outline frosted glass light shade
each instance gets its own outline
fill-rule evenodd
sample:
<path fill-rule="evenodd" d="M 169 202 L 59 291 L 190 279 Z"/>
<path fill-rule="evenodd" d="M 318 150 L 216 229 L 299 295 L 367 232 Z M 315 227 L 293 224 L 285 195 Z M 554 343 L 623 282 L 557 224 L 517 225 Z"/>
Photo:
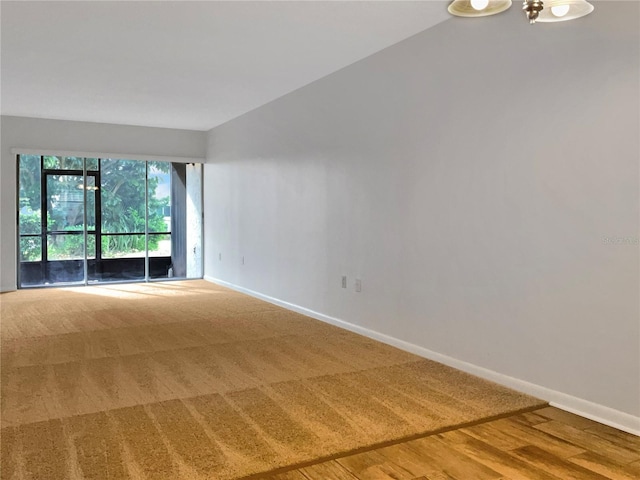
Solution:
<path fill-rule="evenodd" d="M 551 6 L 551 11 L 554 16 L 559 17 L 565 16 L 568 13 L 570 9 L 570 5 L 563 5 Z"/>
<path fill-rule="evenodd" d="M 493 15 L 507 10 L 512 4 L 512 0 L 489 0 L 487 7 L 481 10 L 477 10 L 472 4 L 470 0 L 455 0 L 449 5 L 448 9 L 449 13 L 456 16 L 465 17 L 479 17 Z"/>
<path fill-rule="evenodd" d="M 482 10 L 486 9 L 489 3 L 489 0 L 470 0 L 471 5 L 474 9 L 479 11 Z"/>
<path fill-rule="evenodd" d="M 540 22 L 557 22 L 575 19 L 589 14 L 594 10 L 594 6 L 589 3 L 585 0 L 544 0 L 543 9 L 539 14 L 537 21 Z M 553 7 L 569 7 L 567 13 L 561 16 L 557 16 L 553 11 L 557 12 L 561 9 Z"/>

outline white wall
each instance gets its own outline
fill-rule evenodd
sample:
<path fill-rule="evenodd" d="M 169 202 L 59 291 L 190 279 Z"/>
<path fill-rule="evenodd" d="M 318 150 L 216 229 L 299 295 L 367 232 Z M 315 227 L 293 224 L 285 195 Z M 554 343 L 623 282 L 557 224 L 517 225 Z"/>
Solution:
<path fill-rule="evenodd" d="M 594 15 L 569 23 L 528 25 L 519 8 L 484 20 L 452 19 L 211 131 L 205 175 L 205 276 L 287 302 L 537 386 L 580 403 L 627 420 L 640 416 L 639 207 L 639 7 L 636 2 L 600 3 Z M 362 278 L 362 293 L 353 291 L 354 278 Z M 624 237 L 618 245 L 607 244 L 603 238 Z M 349 276 L 349 289 L 339 286 L 342 274 Z"/>
<path fill-rule="evenodd" d="M 48 151 L 57 151 L 120 154 L 125 158 L 165 157 L 194 161 L 205 158 L 206 146 L 206 132 L 130 126 L 3 116 L 0 120 L 0 183 L 1 187 L 0 200 L 0 292 L 16 289 L 16 156 L 10 151 L 14 148 L 24 148 Z"/>

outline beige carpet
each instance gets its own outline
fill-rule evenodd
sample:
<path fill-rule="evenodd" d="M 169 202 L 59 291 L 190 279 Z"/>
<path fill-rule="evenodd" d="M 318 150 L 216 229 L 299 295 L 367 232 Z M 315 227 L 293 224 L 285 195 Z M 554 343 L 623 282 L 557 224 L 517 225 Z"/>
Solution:
<path fill-rule="evenodd" d="M 203 281 L 58 289 L 22 290 L 1 295 L 2 479 L 233 479 L 285 467 L 543 405 L 541 401 L 323 323 Z"/>

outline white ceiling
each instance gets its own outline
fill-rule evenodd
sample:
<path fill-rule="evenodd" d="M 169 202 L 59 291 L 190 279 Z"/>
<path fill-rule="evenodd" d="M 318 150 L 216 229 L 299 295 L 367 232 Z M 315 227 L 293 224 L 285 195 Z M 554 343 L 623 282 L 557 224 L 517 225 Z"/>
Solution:
<path fill-rule="evenodd" d="M 53 2 L 3 1 L 1 7 L 1 113 L 10 115 L 200 130 L 207 130 L 238 116 L 447 19 L 447 1 L 326 1 L 128 2 Z"/>

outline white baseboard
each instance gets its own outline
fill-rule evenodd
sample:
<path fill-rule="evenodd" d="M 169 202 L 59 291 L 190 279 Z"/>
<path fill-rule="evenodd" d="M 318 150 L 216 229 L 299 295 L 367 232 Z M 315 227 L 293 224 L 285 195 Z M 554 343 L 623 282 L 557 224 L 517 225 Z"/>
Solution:
<path fill-rule="evenodd" d="M 203 279 L 217 284 L 319 320 L 385 343 L 425 358 L 432 360 L 536 397 L 549 402 L 553 406 L 629 433 L 640 436 L 640 418 L 611 408 L 503 374 L 435 352 L 425 348 L 318 312 L 250 290 L 222 280 L 205 275 Z"/>

